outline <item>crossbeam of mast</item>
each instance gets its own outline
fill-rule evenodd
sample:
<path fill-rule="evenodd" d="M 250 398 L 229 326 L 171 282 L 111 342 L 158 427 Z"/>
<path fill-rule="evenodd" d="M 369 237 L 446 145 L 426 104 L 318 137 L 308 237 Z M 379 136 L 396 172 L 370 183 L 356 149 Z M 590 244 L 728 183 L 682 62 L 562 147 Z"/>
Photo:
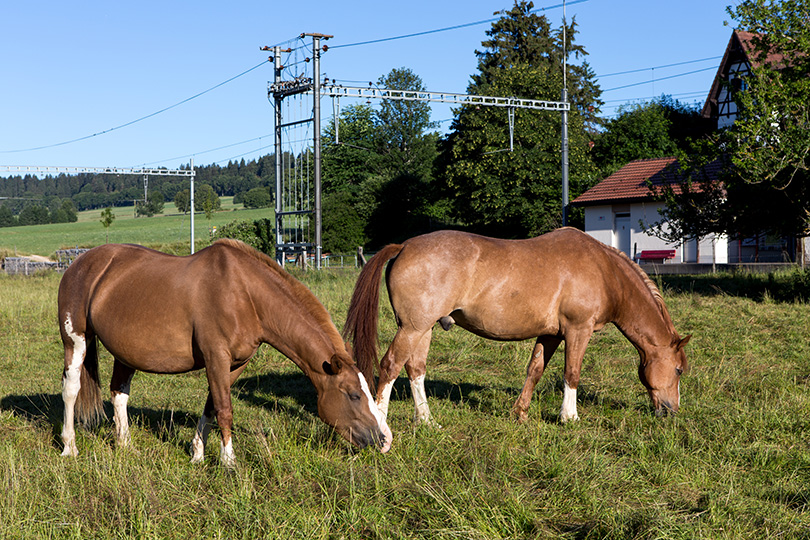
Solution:
<path fill-rule="evenodd" d="M 117 174 L 144 175 L 145 193 L 146 199 L 146 184 L 148 176 L 176 176 L 189 178 L 190 204 L 190 253 L 195 254 L 194 221 L 195 204 L 194 197 L 194 182 L 196 174 L 192 160 L 189 169 L 173 169 L 147 168 L 143 167 L 137 168 L 105 167 L 73 167 L 51 166 L 0 166 L 0 172 L 6 172 L 28 174 L 64 174 L 68 175 L 83 174 Z"/>
<path fill-rule="evenodd" d="M 409 101 L 420 101 L 444 103 L 455 105 L 479 105 L 540 110 L 565 111 L 570 110 L 570 103 L 563 101 L 559 102 L 506 97 L 485 96 L 453 93 L 386 89 L 332 85 L 322 88 L 321 95 L 331 97 L 347 97 L 367 99 L 389 99 Z"/>
<path fill-rule="evenodd" d="M 31 174 L 65 174 L 69 175 L 74 174 L 121 174 L 165 176 L 195 176 L 194 170 L 170 169 L 136 168 L 104 167 L 73 167 L 51 166 L 0 166 L 0 172 L 5 172 Z"/>

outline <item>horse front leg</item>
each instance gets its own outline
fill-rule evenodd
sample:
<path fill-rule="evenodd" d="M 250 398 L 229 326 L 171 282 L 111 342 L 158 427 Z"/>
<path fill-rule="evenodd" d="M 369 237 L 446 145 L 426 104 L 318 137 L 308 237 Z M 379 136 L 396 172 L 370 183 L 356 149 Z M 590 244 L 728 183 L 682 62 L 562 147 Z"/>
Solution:
<path fill-rule="evenodd" d="M 125 447 L 129 445 L 131 440 L 127 411 L 127 405 L 129 397 L 131 381 L 136 369 L 128 367 L 116 358 L 114 362 L 110 386 L 111 395 L 111 399 L 114 409 L 114 421 L 116 432 L 116 444 L 120 447 Z"/>
<path fill-rule="evenodd" d="M 232 435 L 233 417 L 230 390 L 233 383 L 244 370 L 246 363 L 242 364 L 225 373 L 226 368 L 218 366 L 208 366 L 206 370 L 209 383 L 209 394 L 201 417 L 198 423 L 192 443 L 192 463 L 202 462 L 204 458 L 204 451 L 210 429 L 211 419 L 216 418 L 221 434 L 221 441 L 220 460 L 224 467 L 233 468 L 237 465 L 232 442 Z"/>
<path fill-rule="evenodd" d="M 580 379 L 581 366 L 585 351 L 592 333 L 591 329 L 566 332 L 564 339 L 566 343 L 565 352 L 564 389 L 562 406 L 560 416 L 561 422 L 566 422 L 579 419 L 576 404 L 577 389 Z"/>
<path fill-rule="evenodd" d="M 539 336 L 533 349 L 533 353 L 527 368 L 527 376 L 520 395 L 513 406 L 512 412 L 517 416 L 518 422 L 526 422 L 528 410 L 534 389 L 542 376 L 548 363 L 561 342 L 561 338 L 554 336 Z"/>
<path fill-rule="evenodd" d="M 204 461 L 204 452 L 211 426 L 210 422 L 213 416 L 213 399 L 209 390 L 209 393 L 201 416 L 197 424 L 194 437 L 191 444 L 192 456 L 191 463 L 200 463 Z"/>

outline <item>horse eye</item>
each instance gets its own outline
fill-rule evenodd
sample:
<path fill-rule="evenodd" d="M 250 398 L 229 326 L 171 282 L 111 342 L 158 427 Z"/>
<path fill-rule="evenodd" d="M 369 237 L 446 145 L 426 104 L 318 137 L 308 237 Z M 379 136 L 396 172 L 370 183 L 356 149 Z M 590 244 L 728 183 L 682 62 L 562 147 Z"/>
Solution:
<path fill-rule="evenodd" d="M 351 392 L 350 394 L 349 392 L 349 396 L 352 401 L 357 401 L 361 400 L 361 398 L 360 394 L 355 392 Z"/>
<path fill-rule="evenodd" d="M 676 373 L 677 371 L 678 376 L 681 376 L 683 372 L 683 369 L 679 368 L 676 368 Z"/>

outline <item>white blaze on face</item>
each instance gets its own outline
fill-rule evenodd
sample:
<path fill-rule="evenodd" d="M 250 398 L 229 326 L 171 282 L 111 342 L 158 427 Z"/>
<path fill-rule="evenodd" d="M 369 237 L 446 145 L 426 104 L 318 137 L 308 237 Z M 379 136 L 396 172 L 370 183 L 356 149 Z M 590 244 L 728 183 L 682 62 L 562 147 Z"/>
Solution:
<path fill-rule="evenodd" d="M 392 442 L 392 433 L 386 422 L 386 416 L 376 405 L 371 395 L 367 382 L 362 374 L 358 372 L 359 381 L 363 392 L 367 399 L 367 403 L 370 410 L 377 420 L 380 429 L 385 439 L 383 446 L 379 450 L 384 453 L 390 450 Z"/>

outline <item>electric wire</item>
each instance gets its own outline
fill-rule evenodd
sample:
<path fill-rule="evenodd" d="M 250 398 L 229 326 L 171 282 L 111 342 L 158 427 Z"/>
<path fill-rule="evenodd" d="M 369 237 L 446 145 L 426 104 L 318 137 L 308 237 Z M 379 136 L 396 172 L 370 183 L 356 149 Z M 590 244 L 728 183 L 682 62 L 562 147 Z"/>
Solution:
<path fill-rule="evenodd" d="M 374 44 L 427 35 L 470 27 L 493 22 L 500 19 L 497 17 L 477 21 L 430 30 L 408 34 L 359 42 L 340 45 L 332 45 L 329 49 L 335 49 Z M 528 12 L 533 13 L 563 7 L 564 4 L 560 3 L 555 5 L 532 9 Z M 574 0 L 566 3 L 566 5 L 572 5 L 586 2 L 589 0 Z"/>
<path fill-rule="evenodd" d="M 115 131 L 135 124 L 163 113 L 189 102 L 227 84 L 261 67 L 267 63 L 266 60 L 243 72 L 220 83 L 181 101 L 152 113 L 139 118 L 111 128 L 89 135 L 57 143 L 30 148 L 11 150 L 0 150 L 0 154 L 19 153 L 54 148 L 89 139 Z"/>

